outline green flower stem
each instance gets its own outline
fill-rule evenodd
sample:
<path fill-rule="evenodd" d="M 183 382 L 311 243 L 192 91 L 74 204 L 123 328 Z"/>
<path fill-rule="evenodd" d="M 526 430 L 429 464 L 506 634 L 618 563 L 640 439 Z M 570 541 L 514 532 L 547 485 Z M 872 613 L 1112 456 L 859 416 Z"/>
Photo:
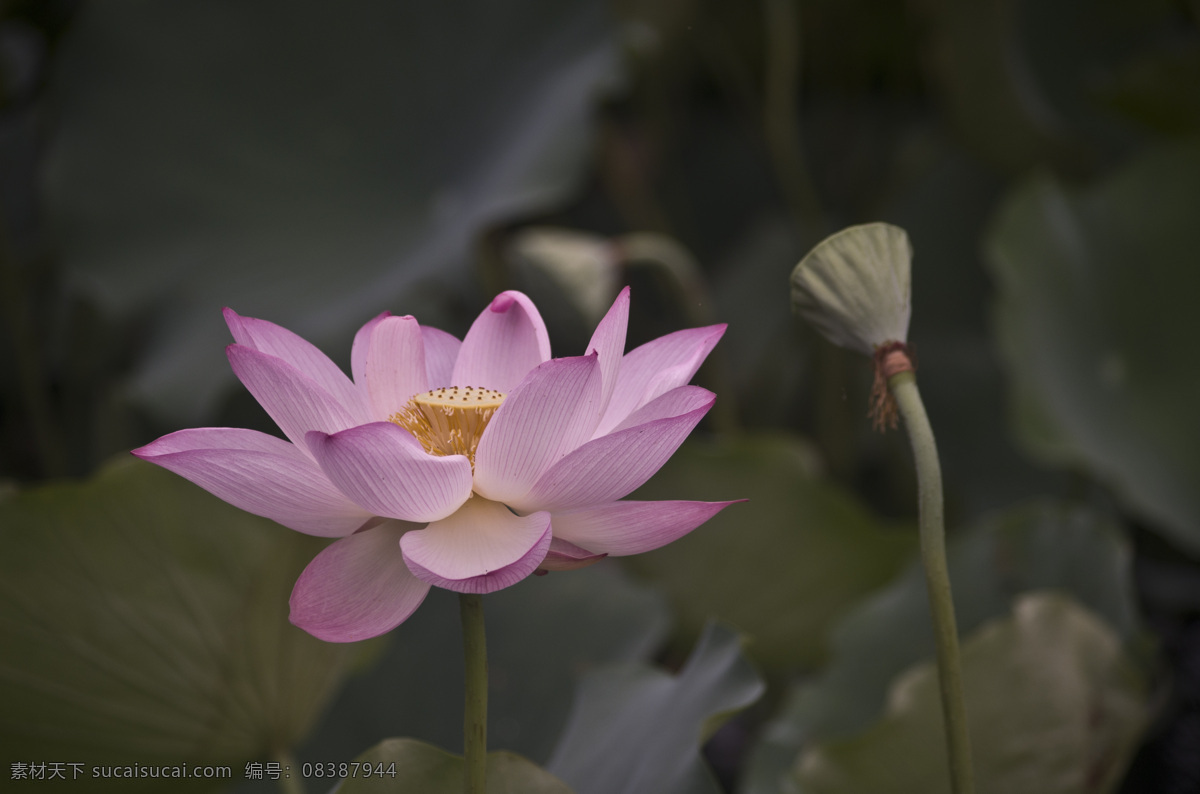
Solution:
<path fill-rule="evenodd" d="M 30 313 L 27 279 L 22 273 L 9 240 L 7 225 L 0 217 L 0 313 L 6 322 L 8 335 L 13 348 L 13 359 L 21 398 L 28 416 L 30 430 L 40 458 L 41 474 L 50 477 L 61 477 L 67 473 L 67 456 L 50 407 L 51 403 L 49 384 L 42 362 L 34 323 Z"/>
<path fill-rule="evenodd" d="M 765 79 L 763 103 L 763 125 L 767 147 L 781 191 L 800 229 L 810 228 L 814 223 L 819 228 L 825 228 L 826 218 L 804 156 L 799 101 L 802 96 L 802 65 L 800 13 L 797 0 L 763 0 Z"/>
<path fill-rule="evenodd" d="M 888 383 L 908 432 L 913 452 L 918 481 L 920 538 L 922 560 L 926 575 L 936 642 L 937 661 L 952 791 L 956 794 L 970 794 L 974 791 L 972 767 L 957 629 L 945 548 L 942 483 L 939 459 L 933 433 L 912 371 L 904 371 L 889 378 Z"/>
<path fill-rule="evenodd" d="M 465 677 L 464 694 L 464 749 L 465 763 L 464 794 L 486 794 L 488 674 L 482 600 L 481 595 L 460 593 L 459 598 L 464 640 Z"/>
<path fill-rule="evenodd" d="M 300 767 L 295 758 L 289 752 L 280 752 L 275 754 L 275 760 L 279 762 L 283 771 L 279 779 L 279 789 L 284 794 L 306 794 Z"/>

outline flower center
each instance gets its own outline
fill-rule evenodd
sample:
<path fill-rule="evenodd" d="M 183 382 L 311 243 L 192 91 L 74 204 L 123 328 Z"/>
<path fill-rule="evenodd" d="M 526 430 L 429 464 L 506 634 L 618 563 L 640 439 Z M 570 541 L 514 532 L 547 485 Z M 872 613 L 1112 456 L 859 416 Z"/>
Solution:
<path fill-rule="evenodd" d="M 491 389 L 452 386 L 432 390 L 415 396 L 399 411 L 389 416 L 390 421 L 408 430 L 430 454 L 441 456 L 466 455 L 473 467 L 475 454 L 479 439 L 490 420 L 505 399 L 505 394 Z"/>

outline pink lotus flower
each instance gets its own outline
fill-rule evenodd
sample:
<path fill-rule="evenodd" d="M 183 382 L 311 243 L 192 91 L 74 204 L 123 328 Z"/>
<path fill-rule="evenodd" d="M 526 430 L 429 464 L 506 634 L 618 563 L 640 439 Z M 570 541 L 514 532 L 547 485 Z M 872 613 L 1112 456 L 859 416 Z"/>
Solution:
<path fill-rule="evenodd" d="M 671 333 L 623 355 L 630 300 L 626 287 L 598 326 L 583 357 L 552 359 L 546 327 L 532 302 L 520 292 L 502 292 L 478 318 L 462 341 L 407 317 L 380 314 L 357 332 L 352 349 L 353 381 L 313 345 L 278 325 L 224 311 L 235 342 L 226 349 L 233 370 L 291 442 L 248 429 L 206 428 L 177 431 L 133 452 L 139 457 L 165 467 L 235 506 L 311 535 L 340 538 L 319 554 L 302 573 L 290 598 L 291 622 L 323 640 L 354 641 L 386 633 L 412 615 L 433 585 L 464 593 L 486 593 L 510 586 L 536 571 L 578 568 L 603 558 L 644 552 L 672 542 L 704 522 L 732 502 L 619 501 L 661 468 L 712 405 L 716 395 L 687 383 L 724 332 L 723 324 Z"/>

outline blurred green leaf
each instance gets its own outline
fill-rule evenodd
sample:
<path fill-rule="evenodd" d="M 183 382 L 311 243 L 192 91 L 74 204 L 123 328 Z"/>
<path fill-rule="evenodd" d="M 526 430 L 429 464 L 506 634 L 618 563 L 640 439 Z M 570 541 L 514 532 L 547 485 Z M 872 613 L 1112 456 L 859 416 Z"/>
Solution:
<path fill-rule="evenodd" d="M 1110 105 L 1126 116 L 1154 130 L 1169 134 L 1195 134 L 1200 131 L 1200 94 L 1194 89 L 1200 82 L 1200 47 L 1193 41 L 1183 47 L 1170 49 L 1156 48 L 1131 59 L 1115 74 L 1101 92 Z"/>
<path fill-rule="evenodd" d="M 965 634 L 988 620 L 1007 614 L 1019 593 L 1052 588 L 1064 591 L 1102 618 L 1121 641 L 1132 644 L 1138 638 L 1127 544 L 1115 524 L 1090 510 L 1043 502 L 997 514 L 951 540 L 948 555 L 960 632 Z M 778 790 L 778 781 L 805 742 L 842 740 L 862 731 L 883 712 L 888 691 L 902 671 L 934 656 L 934 646 L 923 570 L 915 562 L 895 584 L 857 607 L 835 628 L 831 666 L 818 678 L 793 690 L 781 713 L 764 732 L 745 777 L 744 794 L 764 794 Z"/>
<path fill-rule="evenodd" d="M 413 739 L 400 738 L 385 740 L 354 760 L 374 767 L 379 764 L 388 773 L 394 767 L 396 774 L 349 777 L 335 790 L 340 794 L 391 794 L 395 792 L 419 792 L 423 794 L 460 794 L 463 790 L 464 759 L 433 746 Z M 508 752 L 490 752 L 487 761 L 487 791 L 491 794 L 571 794 L 571 789 L 552 775 L 524 758 Z"/>
<path fill-rule="evenodd" d="M 94 294 L 111 315 L 152 317 L 154 325 L 131 388 L 156 411 L 179 422 L 199 415 L 229 378 L 222 351 L 228 340 L 217 312 L 224 305 L 283 324 L 322 346 L 345 345 L 356 327 L 384 309 L 418 308 L 411 288 L 423 278 L 463 279 L 474 234 L 483 227 L 562 200 L 580 177 L 589 140 L 591 103 L 616 74 L 616 58 L 603 2 L 526 0 L 502 5 L 463 1 L 429 4 L 378 0 L 220 3 L 180 0 L 169 3 L 121 3 L 80 7 L 55 65 L 56 136 L 48 158 L 45 198 L 58 252 L 77 287 Z"/>
<path fill-rule="evenodd" d="M 733 624 L 749 636 L 748 652 L 757 661 L 778 672 L 818 664 L 823 657 L 831 624 L 849 604 L 892 578 L 915 548 L 915 533 L 884 525 L 846 492 L 815 475 L 815 454 L 798 439 L 778 434 L 686 443 L 635 497 L 645 499 L 750 499 L 747 503 L 732 505 L 699 529 L 662 550 L 628 558 L 627 565 L 666 592 L 686 629 L 695 633 L 711 616 Z"/>
<path fill-rule="evenodd" d="M 1164 51 L 1163 40 L 1187 41 L 1188 35 L 1173 32 L 1191 28 L 1170 0 L 1095 3 L 1090 0 L 1044 0 L 1035 4 L 1016 0 L 925 0 L 916 7 L 923 13 L 926 33 L 924 60 L 932 83 L 957 133 L 977 152 L 991 163 L 1013 173 L 1046 164 L 1079 173 L 1130 147 L 1129 124 L 1115 117 L 1102 100 L 1107 81 L 1131 60 Z"/>
<path fill-rule="evenodd" d="M 631 581 L 611 562 L 584 569 L 531 578 L 484 598 L 489 660 L 489 746 L 515 751 L 540 762 L 549 756 L 566 721 L 579 676 L 601 664 L 644 661 L 661 646 L 669 624 L 663 597 Z M 462 642 L 457 594 L 434 588 L 419 610 L 388 637 L 387 651 L 369 674 L 351 679 L 300 756 L 312 762 L 348 759 L 383 736 L 407 735 L 450 748 L 462 747 Z"/>
<path fill-rule="evenodd" d="M 1040 592 L 1023 595 L 1014 605 L 1013 616 L 989 622 L 963 640 L 962 657 L 977 790 L 983 794 L 1077 794 L 1112 791 L 1119 782 L 1148 718 L 1145 684 L 1123 652 L 1119 635 L 1093 614 L 1062 594 Z M 794 767 L 796 790 L 802 794 L 949 792 L 936 667 L 929 661 L 902 674 L 891 687 L 885 717 L 859 736 L 806 747 Z"/>
<path fill-rule="evenodd" d="M 1060 158 L 1072 154 L 1063 118 L 1045 96 L 1045 89 L 1031 69 L 1028 48 L 1019 35 L 1018 3 L 1013 0 L 929 0 L 917 7 L 924 13 L 929 37 L 927 64 L 935 86 L 958 130 L 986 160 L 1008 169 L 1024 168 L 1048 155 Z"/>
<path fill-rule="evenodd" d="M 762 680 L 742 654 L 740 638 L 733 632 L 716 624 L 708 625 L 689 660 L 677 677 L 644 665 L 629 665 L 592 673 L 583 681 L 570 719 L 547 767 L 581 794 L 691 794 L 720 791 L 699 755 L 700 746 L 728 716 L 756 701 L 765 689 Z"/>
<path fill-rule="evenodd" d="M 1010 373 L 1017 428 L 1030 449 L 1049 462 L 1086 468 L 1111 485 L 1126 504 L 1190 552 L 1200 551 L 1200 415 L 1200 379 L 1185 345 L 1200 337 L 1200 315 L 1192 304 L 1200 289 L 1196 252 L 1200 247 L 1200 225 L 1195 222 L 1195 208 L 1200 205 L 1200 147 L 1184 146 L 1153 151 L 1103 183 L 1086 190 L 1069 190 L 1050 177 L 1037 178 L 1017 190 L 1003 207 L 987 243 L 997 284 L 996 333 Z"/>
<path fill-rule="evenodd" d="M 780 286 L 789 263 L 796 262 L 806 249 L 804 243 L 815 244 L 817 235 L 800 238 L 786 219 L 768 215 L 743 232 L 712 266 L 710 293 L 714 318 L 729 325 L 715 353 L 722 353 L 729 384 L 711 382 L 721 401 L 735 397 L 744 424 L 754 428 L 795 426 L 798 394 L 808 395 L 812 386 L 804 349 L 800 342 L 802 332 L 809 330 L 791 314 L 789 303 Z M 736 394 L 727 395 L 726 389 L 736 388 Z"/>
<path fill-rule="evenodd" d="M 45 485 L 0 500 L 0 658 L 0 740 L 5 762 L 47 760 L 124 764 L 234 763 L 271 758 L 305 737 L 350 663 L 364 646 L 341 646 L 320 642 L 287 623 L 288 599 L 295 577 L 323 544 L 226 505 L 174 475 L 150 465 L 130 460 L 113 463 L 87 482 Z M 129 781 L 112 781 L 119 790 L 143 790 Z M 148 789 L 163 790 L 161 781 L 140 781 Z"/>

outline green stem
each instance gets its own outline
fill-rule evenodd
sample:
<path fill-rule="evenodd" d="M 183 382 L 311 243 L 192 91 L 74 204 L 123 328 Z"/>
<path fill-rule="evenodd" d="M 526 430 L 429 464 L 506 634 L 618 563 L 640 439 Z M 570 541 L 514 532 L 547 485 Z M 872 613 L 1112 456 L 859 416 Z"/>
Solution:
<path fill-rule="evenodd" d="M 460 593 L 459 599 L 464 641 L 465 678 L 464 693 L 464 751 L 465 761 L 464 794 L 484 794 L 486 789 L 487 739 L 487 702 L 488 674 L 482 600 L 481 595 Z"/>
<path fill-rule="evenodd" d="M 801 230 L 812 222 L 824 228 L 825 222 L 822 206 L 807 166 L 803 148 L 798 100 L 801 89 L 801 53 L 799 8 L 797 0 L 763 0 L 765 31 L 765 87 L 763 122 L 767 147 L 783 194 Z"/>
<path fill-rule="evenodd" d="M 952 791 L 956 794 L 971 794 L 974 790 L 970 747 L 957 630 L 945 548 L 942 483 L 939 459 L 932 429 L 917 387 L 914 372 L 906 371 L 893 376 L 887 381 L 908 431 L 913 452 L 918 481 L 921 555 L 926 576 L 935 636 L 938 668 Z"/>
<path fill-rule="evenodd" d="M 279 779 L 279 786 L 282 794 L 306 794 L 306 790 L 302 779 L 300 766 L 289 752 L 275 753 L 275 758 L 280 764 L 283 771 Z"/>
<path fill-rule="evenodd" d="M 0 313 L 7 322 L 21 399 L 28 416 L 29 429 L 40 457 L 41 473 L 49 477 L 59 477 L 67 474 L 67 457 L 51 409 L 50 390 L 30 309 L 31 299 L 10 242 L 4 218 L 0 217 Z"/>

